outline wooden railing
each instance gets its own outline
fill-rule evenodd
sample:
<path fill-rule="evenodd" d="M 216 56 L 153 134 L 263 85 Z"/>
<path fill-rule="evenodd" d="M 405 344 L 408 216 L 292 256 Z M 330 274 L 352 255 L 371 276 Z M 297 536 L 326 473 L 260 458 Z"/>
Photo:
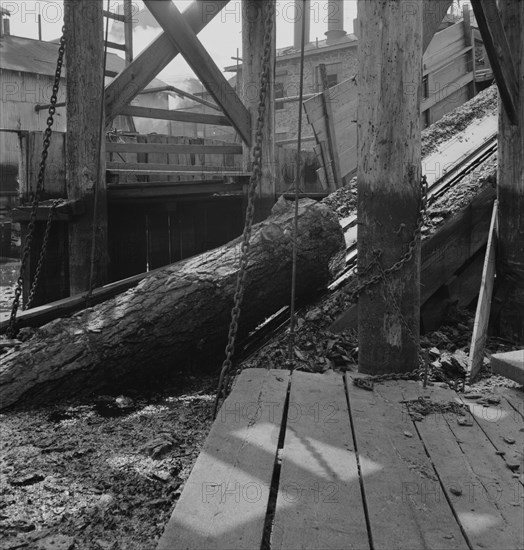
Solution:
<path fill-rule="evenodd" d="M 204 138 L 195 138 L 179 137 L 156 134 L 147 135 L 115 135 L 106 144 L 107 160 L 106 167 L 112 184 L 118 183 L 153 182 L 157 183 L 222 179 L 226 176 L 242 176 L 242 145 Z"/>

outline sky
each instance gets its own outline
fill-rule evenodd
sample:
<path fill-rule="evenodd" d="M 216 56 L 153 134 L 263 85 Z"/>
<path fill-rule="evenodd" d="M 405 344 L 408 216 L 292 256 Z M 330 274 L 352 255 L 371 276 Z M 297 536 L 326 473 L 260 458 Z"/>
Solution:
<path fill-rule="evenodd" d="M 50 40 L 58 38 L 61 34 L 63 15 L 63 0 L 1 0 L 0 5 L 11 12 L 11 34 L 38 39 L 38 15 L 42 16 L 42 40 Z M 206 26 L 198 36 L 220 69 L 236 63 L 232 58 L 237 56 L 237 47 L 241 56 L 241 9 L 240 0 L 231 0 L 230 4 Z M 277 48 L 291 46 L 293 41 L 293 21 L 294 17 L 293 0 L 276 0 L 277 16 Z M 311 0 L 311 41 L 324 39 L 327 28 L 328 0 Z M 180 85 L 186 79 L 194 75 L 180 55 L 158 76 L 170 85 Z M 150 28 L 137 27 L 134 33 L 134 52 L 135 56 L 154 39 L 160 31 Z M 353 33 L 353 19 L 357 17 L 356 0 L 344 0 L 345 13 L 344 28 L 349 33 Z M 175 0 L 175 4 L 183 12 L 190 3 L 190 0 Z M 134 14 L 144 7 L 141 0 L 133 0 L 133 8 Z M 116 12 L 121 0 L 109 0 L 110 10 Z M 108 1 L 104 0 L 104 10 Z M 109 50 L 122 55 L 115 50 Z"/>

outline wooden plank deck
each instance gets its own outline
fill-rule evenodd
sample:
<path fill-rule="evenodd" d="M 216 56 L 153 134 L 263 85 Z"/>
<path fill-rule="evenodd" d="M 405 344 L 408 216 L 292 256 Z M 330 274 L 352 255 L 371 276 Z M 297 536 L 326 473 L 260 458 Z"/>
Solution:
<path fill-rule="evenodd" d="M 432 385 L 424 390 L 420 383 L 407 381 L 376 384 L 372 392 L 356 387 L 351 379 L 360 375 L 291 373 L 279 370 L 248 369 L 238 377 L 232 392 L 221 409 L 159 544 L 158 550 L 215 548 L 260 549 L 400 549 L 487 549 L 521 550 L 524 546 L 524 488 L 521 481 L 524 392 L 505 388 L 496 389 L 501 401 L 490 408 L 474 402 L 464 407 L 464 417 L 456 412 L 437 412 L 413 418 L 413 407 L 423 403 L 441 406 L 468 402 L 453 391 Z"/>

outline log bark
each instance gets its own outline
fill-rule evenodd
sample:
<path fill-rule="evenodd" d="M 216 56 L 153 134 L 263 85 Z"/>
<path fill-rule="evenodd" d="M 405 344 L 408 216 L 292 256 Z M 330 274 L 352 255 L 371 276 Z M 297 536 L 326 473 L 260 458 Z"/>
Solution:
<path fill-rule="evenodd" d="M 69 396 L 85 396 L 113 385 L 122 388 L 132 379 L 138 383 L 169 376 L 187 367 L 205 364 L 210 367 L 218 367 L 223 359 L 240 254 L 240 238 L 223 246 L 180 263 L 171 265 L 147 277 L 136 287 L 110 300 L 67 318 L 58 319 L 38 329 L 16 350 L 11 350 L 2 357 L 0 369 L 0 406 L 4 408 L 22 401 L 34 405 Z M 290 294 L 293 214 L 291 207 L 281 199 L 267 220 L 254 226 L 244 299 L 238 336 L 241 340 L 263 320 L 288 303 Z M 307 199 L 300 202 L 299 215 L 297 296 L 302 297 L 326 287 L 333 270 L 342 267 L 345 248 L 342 230 L 335 215 L 328 207 Z"/>

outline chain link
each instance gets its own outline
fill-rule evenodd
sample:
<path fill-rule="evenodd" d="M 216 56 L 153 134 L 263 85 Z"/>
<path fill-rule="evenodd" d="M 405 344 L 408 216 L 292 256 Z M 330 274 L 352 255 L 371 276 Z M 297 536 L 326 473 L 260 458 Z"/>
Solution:
<path fill-rule="evenodd" d="M 272 38 L 275 6 L 273 0 L 268 0 L 267 5 L 264 24 L 264 49 L 262 61 L 262 68 L 258 109 L 253 152 L 252 171 L 248 191 L 248 201 L 245 218 L 245 222 L 241 246 L 241 256 L 234 297 L 234 305 L 231 312 L 231 320 L 228 335 L 228 341 L 225 351 L 226 356 L 221 369 L 216 397 L 214 406 L 213 417 L 217 414 L 219 402 L 229 383 L 229 375 L 232 365 L 241 306 L 245 288 L 245 278 L 247 269 L 255 205 L 256 192 L 262 173 L 262 145 L 268 90 L 269 86 L 272 48 Z"/>
<path fill-rule="evenodd" d="M 40 196 L 44 188 L 46 164 L 51 139 L 52 129 L 58 96 L 65 49 L 65 27 L 62 27 L 62 36 L 60 40 L 56 69 L 49 110 L 48 111 L 47 126 L 44 133 L 43 146 L 37 181 L 32 203 L 32 207 L 21 262 L 19 274 L 16 284 L 15 291 L 8 328 L 6 332 L 8 338 L 15 338 L 17 332 L 16 327 L 16 317 L 20 302 L 23 286 L 25 272 L 31 248 L 32 241 L 33 241 Z M 54 202 L 49 215 L 36 275 L 31 291 L 30 298 L 32 300 L 38 283 L 38 279 L 46 253 L 46 249 L 50 226 L 52 216 L 56 207 Z"/>
<path fill-rule="evenodd" d="M 422 191 L 420 196 L 417 221 L 411 241 L 409 242 L 407 251 L 397 262 L 387 269 L 380 269 L 380 272 L 358 285 L 349 295 L 350 302 L 355 303 L 362 292 L 379 282 L 386 279 L 391 274 L 398 271 L 413 258 L 413 254 L 422 230 L 424 223 L 427 205 L 428 186 L 427 177 L 423 175 L 421 182 Z M 375 266 L 380 266 L 379 261 L 382 251 L 376 251 L 374 260 L 365 270 L 366 274 Z"/>
<path fill-rule="evenodd" d="M 30 308 L 35 296 L 39 284 L 40 276 L 45 260 L 47 252 L 50 232 L 55 211 L 58 206 L 64 203 L 64 199 L 54 199 L 50 207 L 42 244 L 38 261 L 32 285 L 25 305 L 25 309 Z"/>
<path fill-rule="evenodd" d="M 382 269 L 380 263 L 381 251 L 374 252 L 374 259 L 365 269 L 364 274 L 369 273 L 374 267 L 378 267 L 379 271 L 377 274 L 359 284 L 349 295 L 350 303 L 355 303 L 360 295 L 367 289 L 381 281 L 385 281 L 388 276 L 400 270 L 411 260 L 421 234 L 425 219 L 428 196 L 428 184 L 426 176 L 424 174 L 421 180 L 421 192 L 419 201 L 418 214 L 416 225 L 412 238 L 405 253 L 397 262 L 387 269 Z M 375 383 L 391 380 L 403 380 L 418 379 L 425 369 L 420 367 L 409 372 L 395 373 L 388 373 L 380 375 L 374 375 L 363 378 L 356 378 L 352 380 L 355 385 L 364 389 L 372 390 Z"/>

